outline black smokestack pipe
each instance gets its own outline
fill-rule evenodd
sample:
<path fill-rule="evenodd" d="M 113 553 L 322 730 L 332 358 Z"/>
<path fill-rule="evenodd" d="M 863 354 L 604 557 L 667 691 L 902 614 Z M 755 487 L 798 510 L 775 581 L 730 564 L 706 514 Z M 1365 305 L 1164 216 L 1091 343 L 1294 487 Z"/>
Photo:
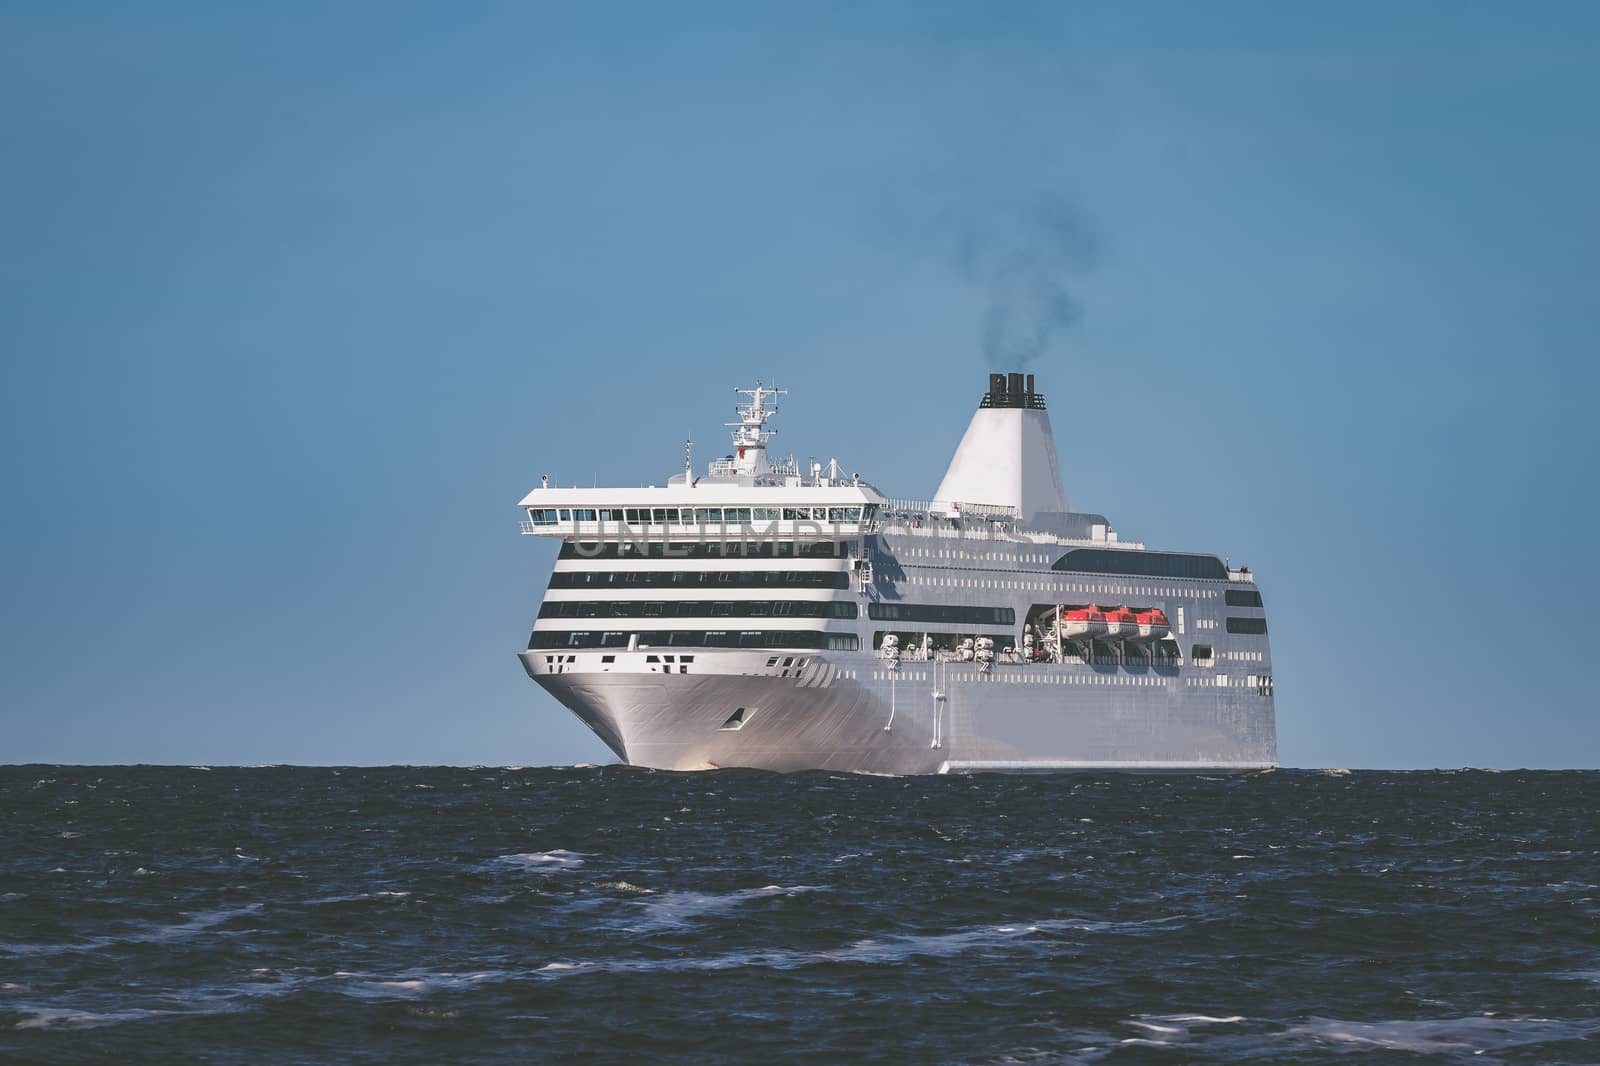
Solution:
<path fill-rule="evenodd" d="M 1034 375 L 1030 373 L 1026 375 L 1026 395 L 1024 405 L 1026 407 L 1032 407 L 1034 400 Z"/>
<path fill-rule="evenodd" d="M 1008 406 L 1020 407 L 1024 405 L 1024 375 L 1019 372 L 1008 373 Z"/>
<path fill-rule="evenodd" d="M 1006 379 L 1004 374 L 992 373 L 989 376 L 989 392 L 990 406 L 997 407 L 1005 405 Z"/>

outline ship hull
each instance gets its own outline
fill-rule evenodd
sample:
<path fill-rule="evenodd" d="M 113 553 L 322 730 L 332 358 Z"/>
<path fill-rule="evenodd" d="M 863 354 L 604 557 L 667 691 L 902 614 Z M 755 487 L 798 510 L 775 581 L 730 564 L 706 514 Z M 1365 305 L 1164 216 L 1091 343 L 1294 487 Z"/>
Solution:
<path fill-rule="evenodd" d="M 813 655 L 792 677 L 760 672 L 765 659 L 732 652 L 697 656 L 690 673 L 667 672 L 643 664 L 644 655 L 614 654 L 604 670 L 596 668 L 597 655 L 549 656 L 527 651 L 521 656 L 530 675 L 583 721 L 626 763 L 668 770 L 750 767 L 781 771 L 812 769 L 894 774 L 995 771 L 1250 772 L 1277 764 L 1272 698 L 1253 689 L 1196 687 L 1176 669 L 998 663 L 986 673 L 969 663 L 904 662 L 895 672 L 869 655 Z"/>

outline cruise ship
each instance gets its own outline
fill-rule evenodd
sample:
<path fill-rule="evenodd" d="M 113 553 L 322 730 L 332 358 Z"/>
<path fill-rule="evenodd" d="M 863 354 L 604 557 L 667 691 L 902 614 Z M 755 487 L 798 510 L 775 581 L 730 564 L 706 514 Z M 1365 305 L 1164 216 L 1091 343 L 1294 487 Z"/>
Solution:
<path fill-rule="evenodd" d="M 521 500 L 523 534 L 560 540 L 559 555 L 521 660 L 528 675 L 573 712 L 625 763 L 674 770 L 746 767 L 901 774 L 1018 771 L 1246 772 L 1276 766 L 1276 738 L 1272 668 L 1262 595 L 1253 573 L 1214 554 L 1157 550 L 1121 537 L 1105 517 L 1068 506 L 1045 400 L 1029 373 L 993 374 L 932 498 L 894 499 L 834 460 L 806 464 L 768 454 L 783 389 L 740 389 L 731 451 L 696 474 L 686 442 L 684 468 L 660 486 L 625 488 L 539 486 Z"/>

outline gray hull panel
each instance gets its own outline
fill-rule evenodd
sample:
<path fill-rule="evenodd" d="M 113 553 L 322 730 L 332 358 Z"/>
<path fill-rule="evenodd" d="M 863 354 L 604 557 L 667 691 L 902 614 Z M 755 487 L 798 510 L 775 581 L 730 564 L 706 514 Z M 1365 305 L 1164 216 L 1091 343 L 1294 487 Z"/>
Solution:
<path fill-rule="evenodd" d="M 1097 770 L 1226 772 L 1264 769 L 1277 763 L 1272 695 L 1247 687 L 1197 687 L 1181 672 L 1084 666 L 999 664 L 987 675 L 966 664 L 907 663 L 893 673 L 868 655 L 818 655 L 798 678 L 716 671 L 715 656 L 702 653 L 692 673 L 592 672 L 576 661 L 563 673 L 538 669 L 530 652 L 523 659 L 533 677 L 586 723 L 626 762 L 663 769 L 686 770 L 739 766 L 785 771 L 808 769 L 907 774 L 953 771 Z M 722 728 L 741 707 L 739 728 Z"/>

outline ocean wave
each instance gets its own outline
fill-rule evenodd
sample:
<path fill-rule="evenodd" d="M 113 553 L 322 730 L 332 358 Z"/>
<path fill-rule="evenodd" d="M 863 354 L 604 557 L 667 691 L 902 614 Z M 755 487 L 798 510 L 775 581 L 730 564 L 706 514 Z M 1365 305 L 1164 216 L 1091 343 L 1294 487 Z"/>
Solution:
<path fill-rule="evenodd" d="M 551 871 L 575 868 L 584 864 L 585 858 L 583 854 L 562 849 L 557 849 L 547 852 L 534 852 L 503 855 L 495 858 L 494 863 L 530 870 Z"/>
<path fill-rule="evenodd" d="M 1144 933 L 1179 919 L 1171 918 L 1130 922 L 1114 922 L 1070 918 L 1023 923 L 977 926 L 943 933 L 905 934 L 860 939 L 835 948 L 807 950 L 778 948 L 742 950 L 707 956 L 565 960 L 559 968 L 542 967 L 534 972 L 558 976 L 586 972 L 709 971 L 747 968 L 788 970 L 834 964 L 889 965 L 926 957 L 955 957 L 978 950 L 1012 945 L 1022 948 L 1052 944 L 1051 936 L 1064 933 Z M 765 890 L 747 890 L 752 893 L 774 894 Z M 718 899 L 740 895 L 731 892 Z M 728 907 L 742 900 L 723 903 Z"/>
<path fill-rule="evenodd" d="M 0 942 L 0 953 L 16 956 L 34 956 L 93 952 L 123 945 L 166 942 L 180 940 L 211 930 L 233 919 L 258 913 L 262 908 L 262 904 L 255 903 L 237 907 L 225 907 L 191 913 L 186 921 L 167 924 L 146 924 L 124 933 L 91 937 L 81 942 L 50 944 L 21 944 Z"/>
<path fill-rule="evenodd" d="M 100 1012 L 59 1008 L 28 1008 L 15 1012 L 0 1011 L 0 1018 L 15 1017 L 10 1027 L 16 1030 L 72 1029 L 90 1029 L 182 1013 L 177 1011 L 132 1009 L 128 1010 Z"/>
<path fill-rule="evenodd" d="M 1228 779 L 1055 776 L 881 781 L 850 775 L 692 775 L 532 769 L 511 774 L 426 768 L 249 771 L 219 766 L 210 774 L 175 768 L 0 768 L 0 954 L 0 1059 L 129 1061 L 227 1057 L 246 1046 L 264 1060 L 441 1058 L 508 1063 L 555 1046 L 598 1059 L 776 1058 L 798 1049 L 822 1061 L 869 1057 L 965 1062 L 1288 1061 L 1572 1062 L 1593 1060 L 1600 1040 L 1600 970 L 1592 940 L 1600 908 L 1600 773 L 1416 774 L 1291 772 Z"/>
<path fill-rule="evenodd" d="M 332 987 L 338 993 L 360 999 L 412 999 L 443 991 L 460 991 L 491 982 L 499 982 L 517 976 L 517 971 L 479 970 L 468 972 L 418 970 L 382 975 L 342 971 L 334 972 Z"/>
<path fill-rule="evenodd" d="M 1583 1039 L 1600 1032 L 1600 1020 L 1579 1021 L 1534 1017 L 1505 1017 L 1480 1015 L 1449 1018 L 1388 1020 L 1365 1022 L 1314 1017 L 1284 1030 L 1279 1038 L 1286 1041 L 1349 1046 L 1353 1049 L 1378 1049 L 1433 1054 L 1460 1052 L 1479 1054 L 1572 1039 Z"/>
<path fill-rule="evenodd" d="M 823 890 L 817 886 L 799 885 L 790 887 L 768 885 L 763 887 L 720 893 L 688 891 L 669 891 L 653 894 L 647 899 L 632 901 L 643 913 L 643 919 L 633 924 L 638 929 L 656 929 L 687 925 L 698 919 L 724 914 L 752 901 L 779 896 L 792 896 Z"/>

